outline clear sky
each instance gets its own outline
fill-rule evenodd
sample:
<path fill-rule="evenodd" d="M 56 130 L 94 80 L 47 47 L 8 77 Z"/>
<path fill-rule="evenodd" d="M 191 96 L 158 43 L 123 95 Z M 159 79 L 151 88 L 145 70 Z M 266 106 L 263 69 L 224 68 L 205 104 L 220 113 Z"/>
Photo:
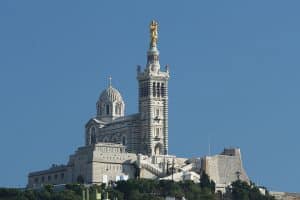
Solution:
<path fill-rule="evenodd" d="M 188 157 L 200 157 L 208 154 L 208 144 L 211 143 L 211 154 L 220 153 L 224 147 L 241 147 L 245 170 L 253 181 L 272 190 L 289 191 L 300 191 L 300 144 L 300 62 L 299 58 L 300 46 L 300 2 L 295 0 L 285 1 L 268 0 L 264 1 L 88 1 L 21 1 L 0 0 L 0 153 L 1 157 L 0 172 L 0 186 L 25 186 L 28 172 L 38 170 L 47 169 L 52 163 L 62 164 L 68 162 L 68 156 L 84 143 L 84 125 L 95 113 L 95 104 L 101 92 L 108 84 L 107 77 L 111 75 L 113 84 L 122 94 L 126 104 L 126 114 L 137 113 L 137 92 L 136 65 L 145 65 L 149 40 L 148 25 L 153 18 L 159 21 L 159 45 L 161 65 L 169 64 L 171 73 L 169 88 L 169 149 L 171 154 Z"/>

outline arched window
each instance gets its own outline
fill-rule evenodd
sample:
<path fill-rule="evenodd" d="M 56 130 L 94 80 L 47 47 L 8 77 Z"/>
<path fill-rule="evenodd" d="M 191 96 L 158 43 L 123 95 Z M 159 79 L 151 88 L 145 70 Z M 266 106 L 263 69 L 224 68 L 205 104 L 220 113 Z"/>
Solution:
<path fill-rule="evenodd" d="M 119 107 L 117 103 L 115 106 L 115 114 L 120 114 L 118 113 L 118 109 Z"/>
<path fill-rule="evenodd" d="M 102 105 L 98 104 L 98 114 L 101 115 L 102 114 L 101 111 L 101 106 Z"/>
<path fill-rule="evenodd" d="M 160 132 L 159 128 L 156 128 L 155 135 L 155 137 L 159 137 L 160 133 Z"/>
<path fill-rule="evenodd" d="M 120 104 L 118 108 L 119 108 L 119 115 L 121 115 L 121 109 L 122 111 L 121 107 L 122 109 L 122 104 Z"/>
<path fill-rule="evenodd" d="M 144 97 L 144 85 L 143 81 L 140 85 L 140 96 L 143 97 Z"/>
<path fill-rule="evenodd" d="M 157 118 L 158 116 L 159 118 L 160 114 L 159 109 L 157 108 L 155 113 Z"/>
<path fill-rule="evenodd" d="M 148 95 L 148 89 L 147 82 L 143 82 L 141 85 L 141 97 L 149 96 Z"/>
<path fill-rule="evenodd" d="M 165 87 L 163 82 L 161 85 L 161 97 L 164 97 L 165 95 Z"/>
<path fill-rule="evenodd" d="M 142 85 L 140 85 L 139 90 L 139 96 L 142 97 Z"/>
<path fill-rule="evenodd" d="M 155 155 L 159 155 L 162 154 L 161 144 L 157 144 L 154 149 L 155 153 L 154 151 Z"/>
<path fill-rule="evenodd" d="M 157 83 L 157 96 L 160 97 L 160 83 Z"/>
<path fill-rule="evenodd" d="M 147 97 L 149 94 L 148 83 L 146 81 L 145 86 L 145 96 Z"/>
<path fill-rule="evenodd" d="M 126 137 L 124 135 L 122 138 L 122 145 L 126 145 Z"/>
<path fill-rule="evenodd" d="M 91 133 L 91 144 L 95 144 L 96 142 L 96 132 L 95 127 L 92 127 L 91 130 L 90 135 Z"/>
<path fill-rule="evenodd" d="M 153 95 L 155 98 L 156 94 L 156 84 L 157 83 L 153 82 Z"/>
<path fill-rule="evenodd" d="M 109 105 L 107 103 L 106 108 L 106 115 L 109 115 Z"/>

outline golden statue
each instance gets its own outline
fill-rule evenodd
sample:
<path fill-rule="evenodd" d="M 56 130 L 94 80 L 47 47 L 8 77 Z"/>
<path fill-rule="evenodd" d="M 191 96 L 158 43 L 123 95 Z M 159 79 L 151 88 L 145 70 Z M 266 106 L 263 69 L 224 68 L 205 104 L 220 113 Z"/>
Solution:
<path fill-rule="evenodd" d="M 150 47 L 156 47 L 158 38 L 158 23 L 156 21 L 152 20 L 150 24 Z"/>

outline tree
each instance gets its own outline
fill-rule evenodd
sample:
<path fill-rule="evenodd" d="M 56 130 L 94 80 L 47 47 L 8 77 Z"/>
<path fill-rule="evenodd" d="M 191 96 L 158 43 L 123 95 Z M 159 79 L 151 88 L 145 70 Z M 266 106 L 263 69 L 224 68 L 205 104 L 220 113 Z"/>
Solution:
<path fill-rule="evenodd" d="M 203 189 L 207 188 L 208 189 L 213 193 L 215 192 L 215 183 L 212 179 L 211 181 L 208 175 L 207 175 L 205 171 L 204 170 L 201 174 L 200 181 L 200 187 Z"/>
<path fill-rule="evenodd" d="M 66 186 L 65 184 L 65 188 L 68 190 L 74 191 L 76 194 L 77 195 L 81 196 L 82 195 L 82 191 L 84 187 L 83 185 L 79 184 L 67 184 Z"/>
<path fill-rule="evenodd" d="M 262 194 L 259 189 L 254 183 L 248 184 L 249 183 L 242 181 L 238 180 L 234 182 L 233 182 L 229 188 L 228 187 L 226 196 L 231 196 L 232 200 L 275 200 L 275 198 L 274 197 L 269 195 L 268 193 L 265 195 Z"/>
<path fill-rule="evenodd" d="M 139 200 L 143 199 L 141 194 L 136 188 L 135 190 L 131 190 L 128 195 L 128 199 L 133 200 Z"/>
<path fill-rule="evenodd" d="M 179 198 L 183 197 L 184 195 L 183 188 L 182 190 L 183 186 L 175 182 L 168 180 L 162 180 L 160 181 L 159 182 L 159 186 L 160 190 L 159 193 L 164 196 L 173 196 Z"/>
<path fill-rule="evenodd" d="M 83 184 L 84 182 L 84 177 L 81 175 L 79 175 L 76 180 L 78 182 L 76 183 Z"/>

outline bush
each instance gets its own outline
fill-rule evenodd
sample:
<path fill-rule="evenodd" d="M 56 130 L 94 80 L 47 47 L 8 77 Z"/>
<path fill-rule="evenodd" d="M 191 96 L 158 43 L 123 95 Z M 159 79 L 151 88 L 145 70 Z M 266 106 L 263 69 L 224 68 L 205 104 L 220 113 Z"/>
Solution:
<path fill-rule="evenodd" d="M 274 200 L 276 199 L 272 196 L 268 195 L 268 193 L 265 195 L 264 195 L 260 192 L 258 187 L 253 183 L 249 184 L 248 183 L 243 181 L 237 180 L 231 184 L 231 187 L 227 188 L 227 193 L 226 195 L 231 197 L 232 200 Z"/>

